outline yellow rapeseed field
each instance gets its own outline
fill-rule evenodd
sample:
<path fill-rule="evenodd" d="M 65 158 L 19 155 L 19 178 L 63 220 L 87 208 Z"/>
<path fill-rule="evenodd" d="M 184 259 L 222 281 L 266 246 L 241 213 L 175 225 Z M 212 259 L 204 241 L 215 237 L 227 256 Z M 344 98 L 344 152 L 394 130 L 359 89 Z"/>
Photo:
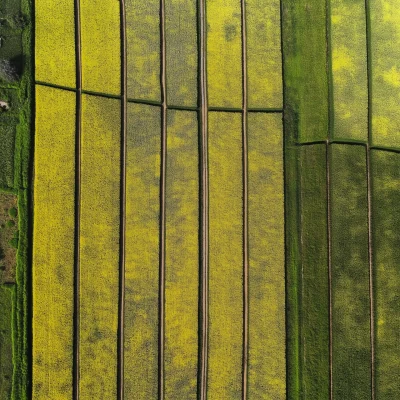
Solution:
<path fill-rule="evenodd" d="M 160 0 L 126 0 L 127 56 L 127 61 L 128 97 L 156 101 L 161 101 L 160 81 Z"/>
<path fill-rule="evenodd" d="M 209 106 L 242 107 L 242 72 L 241 19 L 241 11 L 240 2 L 236 0 L 209 0 L 207 3 L 207 72 Z"/>
<path fill-rule="evenodd" d="M 117 335 L 118 313 L 119 229 L 120 158 L 120 101 L 116 100 L 83 95 L 81 167 L 81 200 L 80 275 L 80 399 L 115 399 L 117 383 Z"/>
<path fill-rule="evenodd" d="M 161 116 L 159 107 L 140 105 L 129 103 L 128 108 L 128 127 L 126 179 L 126 249 L 125 292 L 125 392 L 126 398 L 151 399 L 156 399 L 158 387 L 158 340 L 159 264 L 159 240 L 160 166 L 161 130 L 160 126 Z"/>
<path fill-rule="evenodd" d="M 81 0 L 81 42 L 82 64 L 82 85 L 85 90 L 100 92 L 117 95 L 120 95 L 120 84 L 121 80 L 120 75 L 121 62 L 120 41 L 120 3 L 116 0 L 109 1 L 99 0 Z"/>
<path fill-rule="evenodd" d="M 375 0 L 369 2 L 371 11 L 372 83 L 372 108 L 373 112 L 372 123 L 372 135 L 374 144 L 379 145 L 400 147 L 400 110 L 399 106 L 400 86 L 400 71 L 399 66 L 400 52 L 400 48 L 398 44 L 400 41 L 400 8 L 397 0 Z"/>
<path fill-rule="evenodd" d="M 58 1 L 50 0 L 41 0 L 35 3 L 35 76 L 36 80 L 62 85 L 69 87 L 75 87 L 76 80 L 75 75 L 75 40 L 74 33 L 75 29 L 74 8 L 74 2 L 65 0 Z"/>
<path fill-rule="evenodd" d="M 344 0 L 331 0 L 331 37 L 332 61 L 334 128 L 334 138 L 368 140 L 368 97 L 367 72 L 366 19 L 364 2 L 351 2 Z"/>
<path fill-rule="evenodd" d="M 166 383 L 165 387 L 167 399 L 197 399 L 198 331 L 199 263 L 199 216 L 198 131 L 197 114 L 193 112 L 179 111 L 169 111 L 168 116 L 168 124 L 166 200 L 166 251 L 165 326 L 165 375 Z"/>
<path fill-rule="evenodd" d="M 253 114 L 249 114 L 248 125 L 249 199 L 249 364 L 249 398 L 259 399 L 263 398 L 278 399 L 285 399 L 286 381 L 285 348 L 285 287 L 284 220 L 283 153 L 283 139 L 282 116 L 278 114 Z"/>
<path fill-rule="evenodd" d="M 75 97 L 74 93 L 46 87 L 36 86 L 36 125 L 35 150 L 33 260 L 33 399 L 72 399 L 73 290 L 74 252 L 74 212 L 75 158 L 74 154 L 75 142 Z"/>
<path fill-rule="evenodd" d="M 167 83 L 168 103 L 174 105 L 197 106 L 197 101 L 198 72 L 197 23 L 197 0 L 170 0 L 165 3 L 166 27 L 166 49 Z"/>
<path fill-rule="evenodd" d="M 243 293 L 243 277 L 242 222 L 242 147 L 241 114 L 210 112 L 209 117 L 209 345 L 208 400 L 233 400 L 242 398 L 241 391 L 242 383 L 241 373 L 242 369 Z"/>
<path fill-rule="evenodd" d="M 258 0 L 246 0 L 247 63 L 248 73 L 248 99 L 249 107 L 274 108 L 282 107 L 282 63 L 281 46 L 280 23 L 280 9 L 279 0 L 270 0 L 261 2 Z"/>

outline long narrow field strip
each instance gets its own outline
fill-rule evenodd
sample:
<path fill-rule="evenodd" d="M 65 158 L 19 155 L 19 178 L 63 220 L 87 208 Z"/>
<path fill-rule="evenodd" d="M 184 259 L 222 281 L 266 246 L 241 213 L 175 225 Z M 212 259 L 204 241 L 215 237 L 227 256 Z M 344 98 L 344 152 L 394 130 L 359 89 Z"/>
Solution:
<path fill-rule="evenodd" d="M 160 80 L 160 66 L 161 62 L 160 45 L 160 0 L 150 0 L 146 1 L 138 0 L 126 0 L 127 43 L 128 53 L 128 67 L 127 71 L 128 77 L 128 98 L 133 98 L 157 101 L 161 101 Z"/>
<path fill-rule="evenodd" d="M 236 0 L 206 0 L 207 40 L 206 46 L 207 56 L 208 101 L 210 106 L 227 107 L 241 107 L 242 103 L 242 72 L 241 49 L 241 10 L 240 1 Z"/>
<path fill-rule="evenodd" d="M 242 351 L 243 321 L 243 257 L 242 242 L 243 238 L 242 193 L 242 137 L 241 116 L 227 113 L 211 113 L 209 115 L 209 250 L 209 336 L 208 381 L 207 398 L 211 400 L 228 399 L 233 400 L 242 398 Z"/>
<path fill-rule="evenodd" d="M 333 397 L 340 399 L 371 399 L 371 366 L 369 275 L 368 248 L 367 178 L 366 173 L 366 154 L 364 146 L 348 146 L 335 144 L 330 146 L 332 164 L 331 176 L 332 260 L 332 329 L 333 351 L 332 355 L 333 365 Z"/>
<path fill-rule="evenodd" d="M 60 85 L 75 87 L 76 78 L 75 73 L 75 22 L 74 1 L 61 0 L 63 1 L 41 0 L 35 3 L 35 78 L 38 80 Z"/>
<path fill-rule="evenodd" d="M 125 382 L 125 398 L 157 399 L 158 385 L 159 277 L 159 231 L 160 205 L 161 117 L 160 108 L 146 105 L 128 104 L 128 115 L 126 183 L 126 251 L 125 278 L 125 366 L 124 370 Z"/>
<path fill-rule="evenodd" d="M 247 54 L 248 76 L 248 91 L 249 107 L 272 108 L 282 108 L 282 63 L 281 46 L 280 23 L 280 0 L 270 0 L 261 2 L 257 0 L 246 0 Z"/>
<path fill-rule="evenodd" d="M 290 105 L 287 109 L 286 118 L 289 131 L 293 132 L 299 142 L 303 142 L 319 140 L 325 140 L 328 135 L 328 84 L 326 46 L 326 13 L 325 0 L 284 0 L 283 5 L 283 49 L 285 64 L 285 94 L 286 104 Z"/>
<path fill-rule="evenodd" d="M 13 323 L 12 319 L 13 313 L 13 302 L 15 302 L 15 286 L 0 285 L 0 307 L 1 311 L 0 324 L 0 367 L 1 365 L 0 374 L 0 399 L 11 399 L 13 382 L 12 383 L 14 362 L 13 357 L 13 345 L 12 341 L 13 335 Z"/>
<path fill-rule="evenodd" d="M 14 163 L 15 159 L 14 154 L 14 150 L 16 135 L 16 128 L 17 122 L 15 118 L 1 118 L 0 129 L 0 141 L 1 145 L 0 152 L 0 185 L 4 187 L 13 187 L 14 183 Z"/>
<path fill-rule="evenodd" d="M 197 92 L 198 86 L 198 72 L 197 5 L 197 0 L 170 0 L 165 3 L 167 55 L 166 53 L 167 73 L 167 80 L 168 104 L 183 106 L 196 106 L 198 98 Z"/>
<path fill-rule="evenodd" d="M 117 390 L 117 338 L 118 316 L 119 241 L 120 167 L 120 106 L 120 101 L 84 95 L 82 99 L 81 189 L 80 268 L 80 399 L 115 398 Z"/>
<path fill-rule="evenodd" d="M 120 12 L 119 1 L 87 0 L 81 0 L 80 5 L 82 72 L 82 88 L 86 90 L 105 93 L 109 94 L 120 95 L 121 91 L 121 73 L 120 19 Z"/>
<path fill-rule="evenodd" d="M 372 92 L 372 145 L 400 147 L 400 110 L 399 106 L 400 86 L 400 48 L 398 44 L 400 41 L 400 8 L 397 0 L 374 0 L 369 2 L 371 23 L 370 24 Z"/>
<path fill-rule="evenodd" d="M 199 213 L 198 209 L 199 195 L 198 126 L 197 113 L 184 111 L 168 111 L 166 202 L 166 265 L 165 302 L 165 398 L 170 399 L 197 399 L 198 345 L 198 307 L 199 285 Z"/>
<path fill-rule="evenodd" d="M 368 111 L 367 76 L 367 51 L 366 28 L 365 1 L 350 2 L 345 0 L 330 0 L 331 20 L 330 38 L 332 55 L 332 74 L 333 96 L 334 124 L 333 137 L 338 138 L 366 140 L 368 133 L 367 125 L 368 121 L 367 115 Z"/>
<path fill-rule="evenodd" d="M 376 350 L 376 399 L 388 400 L 400 398 L 400 388 L 398 384 L 398 378 L 400 374 L 400 367 L 399 363 L 400 355 L 400 313 L 399 309 L 400 285 L 400 250 L 398 244 L 398 239 L 400 235 L 400 230 L 398 222 L 400 218 L 400 154 L 378 151 L 371 151 L 371 157 L 373 186 L 372 184 L 374 266 L 375 320 L 376 334 L 375 338 Z"/>
<path fill-rule="evenodd" d="M 269 398 L 284 399 L 286 394 L 285 329 L 285 275 L 284 252 L 283 165 L 282 115 L 251 114 L 248 119 L 249 201 L 249 366 L 248 398 Z"/>
<path fill-rule="evenodd" d="M 304 146 L 299 149 L 300 208 L 301 212 L 301 223 L 300 228 L 302 257 L 301 262 L 300 282 L 301 288 L 301 311 L 300 315 L 301 343 L 301 356 L 300 363 L 302 374 L 301 389 L 305 399 L 313 399 L 318 398 L 329 399 L 329 323 L 328 260 L 327 209 L 327 184 L 326 147 L 325 143 L 311 146 Z"/>
<path fill-rule="evenodd" d="M 70 399 L 72 395 L 73 333 L 73 287 L 74 265 L 74 206 L 75 170 L 75 93 L 39 86 L 36 89 L 36 120 L 35 153 L 33 258 L 32 274 L 33 294 L 33 398 Z"/>

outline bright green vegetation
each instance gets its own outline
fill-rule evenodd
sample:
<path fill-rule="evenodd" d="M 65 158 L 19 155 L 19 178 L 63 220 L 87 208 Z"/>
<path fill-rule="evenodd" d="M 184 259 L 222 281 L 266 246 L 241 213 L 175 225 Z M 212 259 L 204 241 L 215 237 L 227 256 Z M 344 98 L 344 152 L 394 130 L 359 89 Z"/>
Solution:
<path fill-rule="evenodd" d="M 70 87 L 75 87 L 76 83 L 75 72 L 76 72 L 75 55 L 75 20 L 74 1 L 66 0 L 55 1 L 51 0 L 40 0 L 35 2 L 35 76 L 36 80 Z"/>
<path fill-rule="evenodd" d="M 197 399 L 198 333 L 199 257 L 199 189 L 198 128 L 197 113 L 181 111 L 168 111 L 166 203 L 166 266 L 165 299 L 165 395 L 167 399 Z"/>
<path fill-rule="evenodd" d="M 94 399 L 111 399 L 116 397 L 117 383 L 117 339 L 118 317 L 119 245 L 120 141 L 120 100 L 84 95 L 82 101 L 81 197 L 80 265 L 80 398 L 85 400 Z"/>
<path fill-rule="evenodd" d="M 334 120 L 334 127 L 333 134 L 334 138 L 368 140 L 368 130 L 367 126 L 368 116 L 367 62 L 366 55 L 367 50 L 365 4 L 364 0 L 349 1 L 344 0 L 330 0 L 331 19 L 330 42 L 332 55 L 331 56 Z"/>
<path fill-rule="evenodd" d="M 376 372 L 376 399 L 388 400 L 400 398 L 400 389 L 398 383 L 398 377 L 400 373 L 399 361 L 400 357 L 400 312 L 399 308 L 400 286 L 400 250 L 398 244 L 398 239 L 400 235 L 400 230 L 398 222 L 400 218 L 400 154 L 372 151 L 371 158 L 373 183 L 372 187 L 373 205 L 373 233 L 374 267 L 375 318 Z"/>
<path fill-rule="evenodd" d="M 266 1 L 252 0 L 246 0 L 246 22 L 247 44 L 247 70 L 248 103 L 249 107 L 272 108 L 278 108 L 282 107 L 282 65 L 280 23 L 280 4 L 279 0 L 270 0 Z"/>
<path fill-rule="evenodd" d="M 158 334 L 159 326 L 158 322 L 159 306 L 159 229 L 160 207 L 160 179 L 161 115 L 159 107 L 133 104 L 128 104 L 128 123 L 126 181 L 126 254 L 125 277 L 125 344 L 124 348 L 125 366 L 125 394 L 127 398 L 152 399 L 157 399 L 158 365 Z"/>
<path fill-rule="evenodd" d="M 15 287 L 13 286 L 0 285 L 0 308 L 1 312 L 0 323 L 0 398 L 5 400 L 11 398 L 12 389 L 13 367 L 13 345 L 12 341 L 13 333 L 12 326 L 13 304 L 15 300 Z"/>
<path fill-rule="evenodd" d="M 127 56 L 128 98 L 143 99 L 155 101 L 161 101 L 160 82 L 160 68 L 161 63 L 160 52 L 160 0 L 126 0 L 127 48 Z"/>
<path fill-rule="evenodd" d="M 301 293 L 300 331 L 301 335 L 301 356 L 300 360 L 301 376 L 301 399 L 329 399 L 329 305 L 328 282 L 327 196 L 326 145 L 322 145 L 304 146 L 299 149 L 299 178 L 300 182 L 299 195 L 299 207 L 301 211 L 301 224 L 300 228 L 301 246 L 301 271 L 300 275 Z"/>
<path fill-rule="evenodd" d="M 208 140 L 209 150 L 209 330 L 208 379 L 207 398 L 211 400 L 229 399 L 233 400 L 242 398 L 242 343 L 243 321 L 243 251 L 242 237 L 243 233 L 242 196 L 242 147 L 241 114 L 210 112 L 209 117 L 209 136 Z"/>
<path fill-rule="evenodd" d="M 75 181 L 75 93 L 42 86 L 36 86 L 36 104 L 34 186 L 34 213 L 32 275 L 33 297 L 33 351 L 32 358 L 33 380 L 33 398 L 67 399 L 72 397 L 73 308 L 74 262 L 74 203 Z"/>
<path fill-rule="evenodd" d="M 285 332 L 285 273 L 284 250 L 283 153 L 282 118 L 281 114 L 253 114 L 248 115 L 248 184 L 249 196 L 248 200 L 249 226 L 249 378 L 249 398 L 261 398 L 284 399 L 286 390 Z"/>
<path fill-rule="evenodd" d="M 197 0 L 170 0 L 165 3 L 166 31 L 166 38 L 167 92 L 168 104 L 176 105 L 197 106 L 198 67 L 197 28 Z"/>
<path fill-rule="evenodd" d="M 369 2 L 371 18 L 371 32 L 372 96 L 372 134 L 373 144 L 385 146 L 400 147 L 400 111 L 399 104 L 400 82 L 400 68 L 399 64 L 400 54 L 400 8 L 397 0 L 374 0 Z"/>
<path fill-rule="evenodd" d="M 82 79 L 82 85 L 84 90 L 99 92 L 116 95 L 120 94 L 121 79 L 120 70 L 121 72 L 120 25 L 120 6 L 119 1 L 87 0 L 80 0 L 81 22 L 80 28 L 81 32 Z"/>
<path fill-rule="evenodd" d="M 241 28 L 241 8 L 240 1 L 236 0 L 207 0 L 206 5 L 207 31 L 207 70 L 208 96 L 209 106 L 222 107 L 242 107 L 242 50 L 241 39 L 242 35 Z"/>
<path fill-rule="evenodd" d="M 331 179 L 330 183 L 331 195 L 332 245 L 332 295 L 333 385 L 334 398 L 341 399 L 369 399 L 371 395 L 371 359 L 369 282 L 368 243 L 367 186 L 366 165 L 366 155 L 364 146 L 331 145 Z"/>
<path fill-rule="evenodd" d="M 326 139 L 328 135 L 328 84 L 326 46 L 326 13 L 325 0 L 284 0 L 283 5 L 283 47 L 285 66 L 285 75 L 286 117 L 288 121 L 288 130 L 294 139 L 303 142 Z"/>

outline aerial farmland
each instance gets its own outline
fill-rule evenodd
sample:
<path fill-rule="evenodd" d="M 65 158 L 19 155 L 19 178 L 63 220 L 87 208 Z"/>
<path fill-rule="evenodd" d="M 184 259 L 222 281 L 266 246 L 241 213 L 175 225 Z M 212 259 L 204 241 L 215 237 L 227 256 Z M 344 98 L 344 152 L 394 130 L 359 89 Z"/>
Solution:
<path fill-rule="evenodd" d="M 400 400 L 400 222 L 400 2 L 393 0 L 3 0 L 0 11 L 0 400 L 279 400 Z"/>

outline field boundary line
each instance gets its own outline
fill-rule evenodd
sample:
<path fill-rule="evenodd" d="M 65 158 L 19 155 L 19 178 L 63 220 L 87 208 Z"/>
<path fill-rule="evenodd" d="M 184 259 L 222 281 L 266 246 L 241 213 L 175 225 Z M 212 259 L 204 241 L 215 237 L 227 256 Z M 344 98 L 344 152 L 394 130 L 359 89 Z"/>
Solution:
<path fill-rule="evenodd" d="M 160 221 L 159 278 L 159 340 L 158 367 L 158 396 L 159 400 L 164 400 L 165 384 L 164 370 L 165 350 L 165 273 L 166 263 L 165 259 L 166 247 L 166 168 L 167 146 L 167 110 L 166 65 L 166 33 L 165 0 L 160 0 L 160 23 L 161 67 L 160 75 L 161 93 L 161 123 L 162 127 L 161 138 L 161 155 L 160 178 Z"/>
<path fill-rule="evenodd" d="M 242 45 L 242 163 L 243 170 L 242 174 L 243 212 L 243 331 L 242 364 L 242 399 L 246 400 L 248 391 L 248 376 L 249 336 L 249 270 L 248 215 L 248 132 L 247 109 L 248 105 L 247 90 L 247 42 L 246 7 L 245 0 L 241 0 Z"/>
<path fill-rule="evenodd" d="M 117 355 L 118 359 L 117 382 L 117 399 L 124 400 L 124 347 L 125 337 L 124 332 L 125 302 L 125 263 L 126 259 L 125 255 L 126 239 L 126 166 L 127 144 L 127 49 L 126 26 L 126 17 L 125 0 L 120 0 L 120 14 L 121 60 L 121 126 L 120 159 L 120 173 L 121 177 L 120 186 L 120 232 L 119 277 L 118 320 L 118 332 Z"/>
<path fill-rule="evenodd" d="M 373 274 L 373 250 L 372 233 L 373 235 L 372 225 L 373 221 L 372 216 L 372 189 L 371 160 L 370 153 L 372 142 L 372 67 L 371 28 L 370 0 L 365 0 L 366 43 L 367 75 L 368 107 L 368 142 L 366 148 L 367 180 L 368 221 L 368 249 L 369 271 L 369 286 L 370 308 L 370 336 L 371 358 L 371 400 L 375 400 L 376 395 L 375 392 L 375 324 Z"/>
<path fill-rule="evenodd" d="M 209 204 L 208 149 L 208 109 L 207 86 L 207 56 L 206 51 L 207 39 L 206 0 L 198 0 L 199 64 L 199 84 L 200 128 L 200 173 L 201 197 L 200 201 L 201 217 L 201 277 L 200 286 L 201 290 L 199 298 L 199 321 L 201 334 L 199 336 L 199 391 L 198 396 L 200 400 L 207 400 L 208 356 L 209 312 L 208 308 L 209 286 L 209 239 L 208 235 L 209 223 L 208 218 Z"/>
<path fill-rule="evenodd" d="M 79 392 L 80 368 L 80 224 L 81 202 L 81 141 L 82 119 L 82 69 L 81 46 L 81 31 L 80 8 L 80 0 L 75 0 L 74 4 L 75 16 L 75 46 L 76 68 L 76 127 L 75 160 L 75 232 L 74 243 L 75 247 L 74 262 L 74 315 L 73 322 L 74 326 L 73 345 L 73 400 L 79 400 L 80 395 Z"/>

